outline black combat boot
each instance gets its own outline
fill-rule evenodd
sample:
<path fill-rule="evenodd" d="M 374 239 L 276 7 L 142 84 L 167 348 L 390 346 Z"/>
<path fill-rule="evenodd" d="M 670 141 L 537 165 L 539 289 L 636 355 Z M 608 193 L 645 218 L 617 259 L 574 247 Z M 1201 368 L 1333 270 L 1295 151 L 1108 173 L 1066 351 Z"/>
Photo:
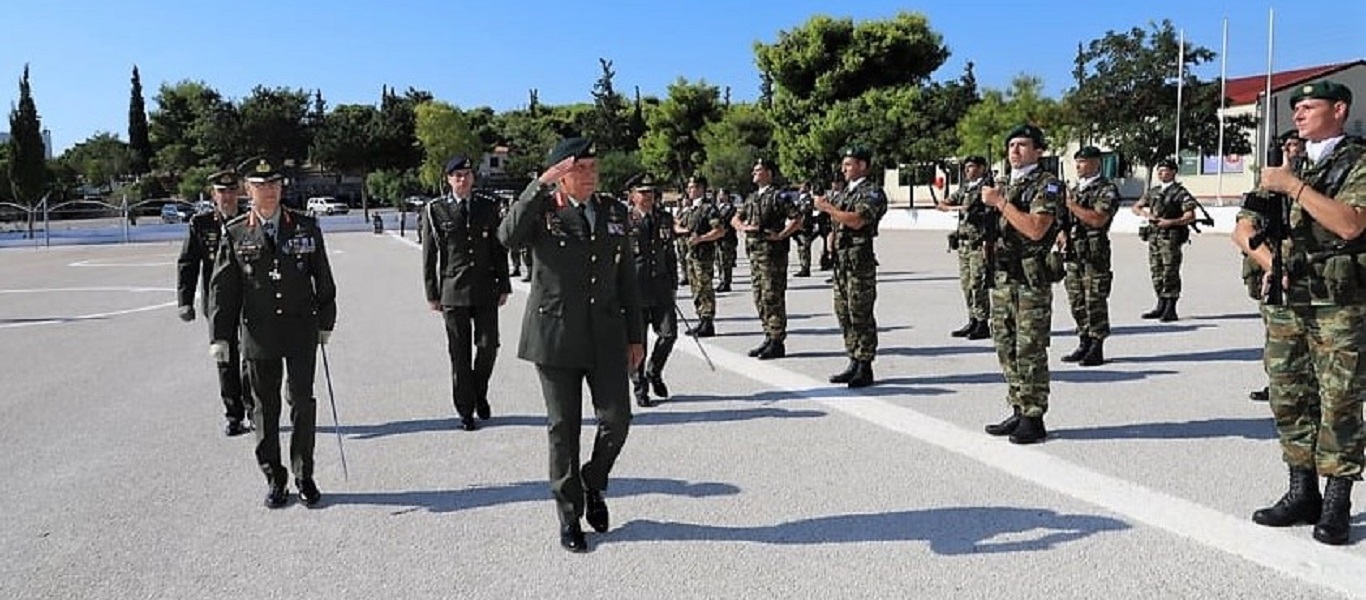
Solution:
<path fill-rule="evenodd" d="M 1319 521 L 1323 507 L 1323 499 L 1319 491 L 1317 474 L 1311 469 L 1299 469 L 1291 467 L 1289 471 L 1290 475 L 1288 491 L 1274 505 L 1254 511 L 1251 520 L 1260 525 L 1274 527 L 1283 527 L 1301 524 L 1313 524 Z"/>
<path fill-rule="evenodd" d="M 1104 364 L 1105 360 L 1103 350 L 1104 338 L 1090 338 L 1090 344 L 1085 355 L 1081 357 L 1078 363 L 1081 366 L 1086 367 L 1099 366 Z"/>
<path fill-rule="evenodd" d="M 1060 359 L 1064 362 L 1078 362 L 1088 353 L 1092 344 L 1092 339 L 1084 334 L 1079 337 L 1079 345 L 1072 353 L 1065 355 Z"/>
<path fill-rule="evenodd" d="M 872 365 L 872 361 L 857 361 L 856 369 L 853 375 L 846 384 L 850 388 L 860 388 L 869 386 L 874 383 L 874 375 Z"/>
<path fill-rule="evenodd" d="M 957 338 L 966 337 L 977 325 L 977 319 L 973 318 L 970 318 L 967 324 L 960 328 L 951 332 L 951 336 Z"/>
<path fill-rule="evenodd" d="M 697 337 L 715 337 L 714 317 L 700 317 L 697 325 L 693 328 L 686 330 L 687 335 L 691 335 Z"/>
<path fill-rule="evenodd" d="M 1178 320 L 1178 316 L 1176 310 L 1178 298 L 1171 298 L 1167 300 L 1164 310 L 1159 319 L 1162 322 L 1173 322 Z"/>
<path fill-rule="evenodd" d="M 1255 390 L 1249 393 L 1249 400 L 1257 402 L 1269 402 L 1269 387 L 1265 387 L 1259 390 Z"/>
<path fill-rule="evenodd" d="M 765 360 L 781 358 L 785 357 L 785 347 L 784 342 L 780 341 L 774 340 L 763 351 L 755 357 L 761 360 Z"/>
<path fill-rule="evenodd" d="M 994 436 L 1003 436 L 1012 434 L 1020 423 L 1020 408 L 1017 406 L 1013 406 L 1011 415 L 999 423 L 989 424 L 984 427 L 985 432 Z"/>
<path fill-rule="evenodd" d="M 1150 311 L 1146 312 L 1141 315 L 1141 318 L 1146 319 L 1156 319 L 1160 317 L 1165 313 L 1168 300 L 1164 298 L 1158 298 L 1156 306 Z"/>
<path fill-rule="evenodd" d="M 966 339 L 971 340 L 975 340 L 988 339 L 992 337 L 989 321 L 986 319 L 978 319 L 974 328 L 968 332 Z"/>
<path fill-rule="evenodd" d="M 1313 538 L 1322 543 L 1332 545 L 1343 545 L 1348 543 L 1350 536 L 1351 489 L 1354 481 L 1350 478 L 1329 476 L 1324 490 L 1321 515 L 1313 531 Z"/>
<path fill-rule="evenodd" d="M 837 374 L 831 375 L 828 379 L 830 383 L 848 383 L 853 377 L 858 366 L 858 361 L 852 358 L 850 358 L 845 369 Z"/>
<path fill-rule="evenodd" d="M 794 274 L 794 277 L 809 277 L 811 274 L 809 267 L 804 267 Z"/>
<path fill-rule="evenodd" d="M 748 351 L 747 355 L 751 357 L 756 357 L 765 352 L 769 346 L 773 341 L 766 336 L 763 342 L 758 346 Z"/>
<path fill-rule="evenodd" d="M 1042 416 L 1034 417 L 1021 416 L 1018 425 L 1010 435 L 1008 439 L 1012 443 L 1021 445 L 1038 443 L 1042 441 L 1046 438 L 1047 434 L 1043 418 Z"/>

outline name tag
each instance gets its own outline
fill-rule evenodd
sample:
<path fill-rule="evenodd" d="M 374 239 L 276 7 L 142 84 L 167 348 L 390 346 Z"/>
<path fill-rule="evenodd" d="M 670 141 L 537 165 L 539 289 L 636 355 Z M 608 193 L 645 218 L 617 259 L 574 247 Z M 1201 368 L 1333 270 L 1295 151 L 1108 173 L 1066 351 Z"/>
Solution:
<path fill-rule="evenodd" d="M 314 240 L 311 236 L 296 236 L 286 241 L 283 249 L 286 254 L 296 255 L 303 254 L 308 254 L 314 252 L 316 248 Z"/>

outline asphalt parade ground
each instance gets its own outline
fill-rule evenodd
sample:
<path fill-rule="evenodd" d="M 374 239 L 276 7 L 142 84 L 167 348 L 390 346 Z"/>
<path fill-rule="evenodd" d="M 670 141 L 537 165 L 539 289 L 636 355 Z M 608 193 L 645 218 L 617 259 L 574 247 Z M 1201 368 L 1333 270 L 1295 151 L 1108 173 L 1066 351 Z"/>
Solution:
<path fill-rule="evenodd" d="M 592 553 L 577 556 L 561 550 L 548 486 L 544 409 L 534 366 L 515 358 L 526 285 L 518 282 L 501 318 L 503 342 L 490 395 L 494 416 L 480 432 L 460 432 L 450 400 L 449 368 L 441 319 L 424 305 L 419 251 L 410 236 L 333 232 L 327 239 L 339 291 L 337 329 L 327 350 L 341 426 L 333 428 L 321 361 L 318 372 L 317 479 L 325 497 L 320 508 L 267 509 L 250 437 L 225 438 L 205 320 L 180 323 L 174 308 L 176 242 L 0 249 L 0 468 L 0 598 L 1331 598 L 1366 597 L 1366 543 L 1331 548 L 1312 541 L 1309 526 L 1275 530 L 1252 525 L 1249 514 L 1283 494 L 1287 482 L 1267 404 L 1248 402 L 1247 391 L 1262 387 L 1261 323 L 1239 280 L 1239 257 L 1226 236 L 1204 234 L 1188 245 L 1179 322 L 1160 323 L 1137 316 L 1153 305 L 1144 246 L 1133 235 L 1117 234 L 1109 364 L 1087 369 L 1059 361 L 1077 343 L 1061 285 L 1055 287 L 1049 439 L 1041 446 L 1017 447 L 980 429 L 1006 415 L 1005 388 L 991 343 L 949 337 L 965 320 L 954 254 L 946 253 L 943 231 L 886 231 L 880 239 L 878 384 L 856 392 L 824 382 L 846 362 L 824 274 L 790 281 L 788 358 L 761 362 L 744 355 L 761 340 L 744 265 L 737 271 L 736 291 L 718 296 L 718 337 L 702 340 L 715 372 L 690 338 L 680 338 L 664 376 L 674 396 L 655 408 L 639 408 L 607 494 L 613 528 L 588 537 Z M 1366 496 L 1357 486 L 1353 537 L 1362 540 Z M 335 434 L 341 432 L 350 476 L 344 478 Z"/>

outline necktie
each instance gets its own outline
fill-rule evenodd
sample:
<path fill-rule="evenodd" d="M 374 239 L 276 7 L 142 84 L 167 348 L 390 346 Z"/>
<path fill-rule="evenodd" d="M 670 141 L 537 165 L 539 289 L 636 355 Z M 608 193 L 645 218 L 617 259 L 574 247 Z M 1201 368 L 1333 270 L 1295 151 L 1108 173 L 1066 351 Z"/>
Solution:
<path fill-rule="evenodd" d="M 577 205 L 577 209 L 580 215 L 585 231 L 591 234 L 593 231 L 592 223 L 588 216 L 587 209 L 587 203 L 581 203 Z"/>
<path fill-rule="evenodd" d="M 271 242 L 275 241 L 276 226 L 274 222 L 270 221 L 266 221 L 261 225 L 267 237 Z"/>

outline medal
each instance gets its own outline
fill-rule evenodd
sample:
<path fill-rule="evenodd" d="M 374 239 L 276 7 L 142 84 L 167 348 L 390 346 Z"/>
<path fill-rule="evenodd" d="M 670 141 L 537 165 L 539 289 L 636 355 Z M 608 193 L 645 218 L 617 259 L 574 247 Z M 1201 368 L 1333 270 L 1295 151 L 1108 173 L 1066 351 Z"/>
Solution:
<path fill-rule="evenodd" d="M 277 267 L 272 269 L 268 274 L 269 278 L 274 281 L 278 281 L 281 280 L 282 276 L 280 272 Z"/>

